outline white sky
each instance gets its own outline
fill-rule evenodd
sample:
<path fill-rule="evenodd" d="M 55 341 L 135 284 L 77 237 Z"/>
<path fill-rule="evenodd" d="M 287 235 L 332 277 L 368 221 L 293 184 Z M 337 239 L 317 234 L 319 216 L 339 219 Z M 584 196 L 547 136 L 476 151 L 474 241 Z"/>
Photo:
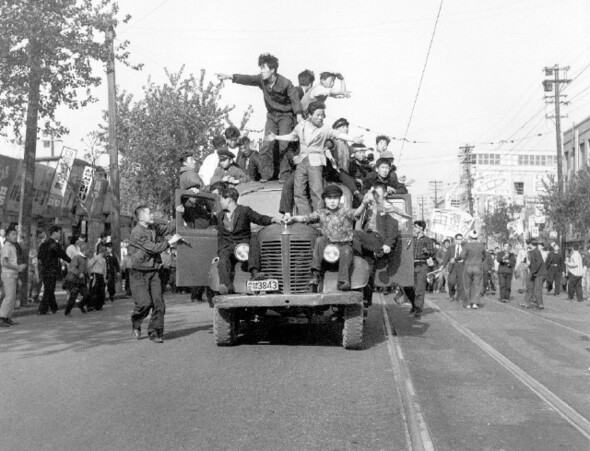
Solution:
<path fill-rule="evenodd" d="M 143 71 L 135 72 L 119 64 L 116 69 L 119 89 L 138 94 L 150 76 L 156 83 L 165 81 L 164 66 L 174 72 L 184 64 L 186 73 L 198 74 L 203 67 L 212 79 L 215 72 L 255 74 L 258 70 L 257 59 L 261 52 L 273 52 L 279 59 L 279 72 L 297 84 L 297 73 L 307 68 L 318 74 L 325 70 L 343 73 L 352 96 L 349 100 L 328 99 L 328 123 L 345 116 L 350 122 L 398 138 L 403 137 L 410 115 L 440 2 L 436 0 L 405 1 L 397 0 L 338 0 L 281 2 L 266 0 L 119 0 L 121 14 L 132 14 L 133 20 L 117 29 L 118 39 L 130 39 L 131 61 L 145 63 Z M 420 143 L 405 143 L 401 157 L 402 141 L 393 141 L 390 147 L 396 157 L 398 172 L 416 180 L 411 192 L 416 195 L 427 194 L 429 180 L 456 181 L 459 174 L 457 147 L 466 143 L 475 144 L 476 150 L 499 149 L 508 152 L 555 149 L 554 123 L 545 117 L 542 84 L 544 66 L 556 64 L 572 66 L 568 78 L 576 78 L 565 91 L 573 102 L 562 111 L 570 116 L 561 123 L 564 130 L 590 114 L 590 0 L 445 0 L 420 93 L 407 137 Z M 106 108 L 106 81 L 97 91 L 101 102 L 81 111 L 63 111 L 59 118 L 73 131 L 64 144 L 79 148 L 81 139 L 101 121 L 101 111 Z M 266 112 L 259 89 L 226 83 L 222 101 L 236 106 L 235 121 L 249 104 L 256 109 L 248 128 L 263 129 Z M 365 133 L 367 145 L 374 145 L 374 134 Z M 489 145 L 507 139 L 517 140 L 513 143 Z"/>

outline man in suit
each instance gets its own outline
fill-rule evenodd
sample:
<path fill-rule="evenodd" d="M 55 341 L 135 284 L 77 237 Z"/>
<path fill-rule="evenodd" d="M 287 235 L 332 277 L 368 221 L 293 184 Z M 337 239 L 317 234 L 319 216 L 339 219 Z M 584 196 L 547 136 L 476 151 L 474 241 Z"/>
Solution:
<path fill-rule="evenodd" d="M 546 280 L 547 284 L 547 293 L 554 289 L 554 293 L 555 297 L 561 293 L 562 275 L 565 271 L 565 261 L 563 256 L 560 251 L 559 245 L 554 244 L 549 253 L 546 260 L 547 274 Z"/>
<path fill-rule="evenodd" d="M 538 248 L 538 243 L 536 239 L 531 239 L 527 241 L 528 251 L 527 261 L 529 270 L 529 276 L 527 280 L 527 284 L 525 296 L 525 303 L 520 305 L 522 308 L 529 308 L 544 309 L 542 294 L 542 291 L 544 279 L 547 273 L 545 264 L 541 252 Z"/>
<path fill-rule="evenodd" d="M 221 197 L 220 202 L 222 211 L 218 213 L 217 221 L 218 239 L 218 268 L 220 285 L 219 290 L 220 294 L 227 294 L 233 291 L 234 266 L 238 261 L 234 254 L 236 246 L 241 243 L 250 243 L 250 250 L 248 260 L 248 268 L 254 275 L 259 269 L 260 254 L 257 240 L 251 240 L 251 224 L 253 223 L 265 226 L 274 223 L 280 223 L 281 219 L 259 214 L 250 208 L 237 204 L 239 193 L 234 187 L 226 187 L 220 193 Z"/>
<path fill-rule="evenodd" d="M 463 281 L 464 263 L 460 256 L 462 251 L 463 241 L 463 235 L 459 233 L 455 235 L 454 244 L 449 246 L 442 262 L 441 267 L 446 267 L 448 272 L 448 277 L 447 281 L 450 299 L 452 301 L 465 301 Z"/>
<path fill-rule="evenodd" d="M 510 298 L 512 278 L 516 264 L 516 256 L 511 251 L 511 246 L 509 243 L 505 243 L 502 251 L 498 253 L 496 259 L 499 264 L 498 269 L 498 279 L 500 294 L 500 302 L 508 302 Z"/>
<path fill-rule="evenodd" d="M 47 314 L 49 308 L 55 314 L 58 310 L 58 306 L 55 297 L 55 290 L 57 281 L 61 273 L 61 267 L 60 258 L 70 264 L 71 260 L 66 253 L 59 241 L 61 239 L 62 229 L 59 225 L 52 225 L 49 230 L 49 238 L 41 244 L 39 251 L 38 258 L 41 265 L 42 277 L 44 285 L 44 293 L 39 306 L 38 314 L 43 315 Z"/>

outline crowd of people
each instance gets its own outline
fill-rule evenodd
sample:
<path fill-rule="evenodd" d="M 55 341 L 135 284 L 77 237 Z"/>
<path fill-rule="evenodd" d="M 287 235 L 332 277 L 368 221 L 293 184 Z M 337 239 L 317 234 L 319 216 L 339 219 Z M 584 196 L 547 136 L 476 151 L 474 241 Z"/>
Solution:
<path fill-rule="evenodd" d="M 505 303 L 513 299 L 512 290 L 513 280 L 516 285 L 518 294 L 524 295 L 518 305 L 525 309 L 544 309 L 543 295 L 551 294 L 558 297 L 564 291 L 569 301 L 582 302 L 590 297 L 590 241 L 585 251 L 580 251 L 580 244 L 574 244 L 562 254 L 559 245 L 554 242 L 546 246 L 544 242 L 533 238 L 526 240 L 524 246 L 518 242 L 513 249 L 512 243 L 504 243 L 501 249 L 497 247 L 486 251 L 482 243 L 474 253 L 469 251 L 470 243 L 465 243 L 463 234 L 456 234 L 451 244 L 451 239 L 445 239 L 442 243 L 434 242 L 435 252 L 431 263 L 428 267 L 427 292 L 447 292 L 451 301 L 461 302 L 465 308 L 479 309 L 481 298 L 487 293 L 495 296 L 498 291 L 498 301 Z M 477 235 L 474 230 L 468 234 L 469 241 L 477 241 Z M 477 288 L 473 289 L 474 280 Z"/>

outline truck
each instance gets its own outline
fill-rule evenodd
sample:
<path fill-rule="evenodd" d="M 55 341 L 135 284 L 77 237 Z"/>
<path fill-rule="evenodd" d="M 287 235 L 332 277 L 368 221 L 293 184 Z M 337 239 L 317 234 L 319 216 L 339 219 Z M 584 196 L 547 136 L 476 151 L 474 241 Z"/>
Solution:
<path fill-rule="evenodd" d="M 252 279 L 247 267 L 249 244 L 237 245 L 234 254 L 238 261 L 235 268 L 234 293 L 219 295 L 219 279 L 217 271 L 217 246 L 216 213 L 219 209 L 219 199 L 213 194 L 176 191 L 177 206 L 189 200 L 197 212 L 190 217 L 181 211 L 176 214 L 177 231 L 183 238 L 177 249 L 176 285 L 182 287 L 206 286 L 210 304 L 214 308 L 213 321 L 214 336 L 217 346 L 229 346 L 237 344 L 240 333 L 246 333 L 255 324 L 317 324 L 338 322 L 342 328 L 342 346 L 347 349 L 362 349 L 365 319 L 375 289 L 397 286 L 413 286 L 413 252 L 412 225 L 408 220 L 400 223 L 401 238 L 389 254 L 370 262 L 361 256 L 355 256 L 352 269 L 350 291 L 337 290 L 338 249 L 334 246 L 326 246 L 321 281 L 316 291 L 309 285 L 312 255 L 315 241 L 321 232 L 317 226 L 298 223 L 269 225 L 262 227 L 253 225 L 252 232 L 258 238 L 250 242 L 260 246 L 261 265 L 259 278 Z M 238 203 L 248 206 L 262 214 L 276 217 L 282 186 L 279 182 L 251 183 L 237 185 L 240 196 Z M 411 215 L 411 198 L 408 194 L 389 197 L 390 205 Z M 351 208 L 353 195 L 343 186 L 344 195 L 341 201 L 343 207 Z M 361 228 L 362 218 L 357 221 L 356 227 Z"/>

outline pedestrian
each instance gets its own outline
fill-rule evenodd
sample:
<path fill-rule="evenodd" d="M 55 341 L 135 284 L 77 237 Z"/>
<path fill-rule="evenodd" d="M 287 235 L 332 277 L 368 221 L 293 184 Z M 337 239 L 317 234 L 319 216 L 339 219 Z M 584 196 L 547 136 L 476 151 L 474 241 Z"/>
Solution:
<path fill-rule="evenodd" d="M 106 246 L 105 260 L 106 262 L 106 281 L 107 293 L 108 293 L 110 302 L 114 302 L 114 297 L 116 293 L 116 283 L 118 276 L 120 272 L 120 265 L 118 260 L 115 254 L 114 256 L 112 243 L 108 243 Z"/>
<path fill-rule="evenodd" d="M 326 164 L 325 145 L 326 140 L 335 138 L 349 141 L 360 142 L 362 137 L 353 137 L 336 131 L 331 128 L 323 126 L 325 115 L 325 105 L 320 102 L 312 102 L 308 109 L 309 118 L 295 126 L 292 133 L 285 135 L 276 135 L 272 132 L 264 138 L 269 141 L 300 141 L 300 153 L 292 159 L 296 166 L 294 184 L 294 194 L 295 204 L 300 215 L 308 215 L 312 209 L 316 211 L 322 208 L 323 178 L 323 168 Z M 308 188 L 311 198 L 311 206 L 307 193 Z"/>
<path fill-rule="evenodd" d="M 527 240 L 528 250 L 526 260 L 522 261 L 528 267 L 528 275 L 526 281 L 527 285 L 525 297 L 525 303 L 520 307 L 529 308 L 544 309 L 542 294 L 543 282 L 546 275 L 546 267 L 541 253 L 537 246 L 537 241 L 535 238 Z"/>
<path fill-rule="evenodd" d="M 58 307 L 55 296 L 56 284 L 61 272 L 61 264 L 60 259 L 70 264 L 71 260 L 61 245 L 60 241 L 62 234 L 62 228 L 58 225 L 52 225 L 49 229 L 49 236 L 41 245 L 38 254 L 39 261 L 41 265 L 41 269 L 40 273 L 43 281 L 44 289 L 43 296 L 39 306 L 38 315 L 46 315 L 49 309 L 55 314 L 58 310 Z"/>
<path fill-rule="evenodd" d="M 88 303 L 88 310 L 90 311 L 94 310 L 99 311 L 103 308 L 105 301 L 105 290 L 106 286 L 105 282 L 107 271 L 107 266 L 105 256 L 108 253 L 106 245 L 99 245 L 95 256 L 88 261 L 88 270 L 90 277 L 90 300 Z"/>
<path fill-rule="evenodd" d="M 70 316 L 72 310 L 79 295 L 83 296 L 81 302 L 77 305 L 82 313 L 87 313 L 86 306 L 89 301 L 89 297 L 88 282 L 89 278 L 87 253 L 89 248 L 88 244 L 84 242 L 80 246 L 78 251 L 73 257 L 68 269 L 68 273 L 64 283 L 64 287 L 69 293 L 68 301 L 64 312 L 65 316 Z"/>
<path fill-rule="evenodd" d="M 233 292 L 234 269 L 238 260 L 235 255 L 236 247 L 243 242 L 250 245 L 248 257 L 248 269 L 254 278 L 260 267 L 260 258 L 259 254 L 260 248 L 257 241 L 251 243 L 251 223 L 265 226 L 274 223 L 280 223 L 281 219 L 259 214 L 249 207 L 237 204 L 240 193 L 232 186 L 224 188 L 221 192 L 220 201 L 222 211 L 218 213 L 217 220 L 218 242 L 218 252 L 219 292 L 223 295 Z"/>
<path fill-rule="evenodd" d="M 590 240 L 587 245 L 586 250 L 583 254 L 581 253 L 583 261 L 583 265 L 585 269 L 584 275 L 582 279 L 582 284 L 584 296 L 586 298 L 590 297 Z"/>
<path fill-rule="evenodd" d="M 0 307 L 0 327 L 6 327 L 19 324 L 11 319 L 15 308 L 19 273 L 23 272 L 28 265 L 18 262 L 16 245 L 18 236 L 17 228 L 10 228 L 6 229 L 4 245 L 0 251 L 0 260 L 2 269 L 1 276 L 4 292 L 4 298 Z"/>
<path fill-rule="evenodd" d="M 80 244 L 85 241 L 80 237 L 75 235 L 73 235 L 70 239 L 70 243 L 67 247 L 65 252 L 70 258 L 71 259 L 78 253 L 80 252 Z"/>
<path fill-rule="evenodd" d="M 446 268 L 448 275 L 447 280 L 448 292 L 451 302 L 458 301 L 462 301 L 465 305 L 466 301 L 463 282 L 464 263 L 461 257 L 464 236 L 460 233 L 457 233 L 454 238 L 454 244 L 449 246 L 442 262 L 441 267 Z"/>
<path fill-rule="evenodd" d="M 486 258 L 484 262 L 483 269 L 483 280 L 481 296 L 483 297 L 488 290 L 492 295 L 495 295 L 496 288 L 493 279 L 493 274 L 495 262 L 495 255 L 491 249 L 490 251 L 486 251 Z"/>
<path fill-rule="evenodd" d="M 132 295 L 135 305 L 131 318 L 133 334 L 138 340 L 141 336 L 141 325 L 144 319 L 152 312 L 148 328 L 148 335 L 151 341 L 158 343 L 163 343 L 165 305 L 161 290 L 161 284 L 158 273 L 161 262 L 160 254 L 172 245 L 178 242 L 181 238 L 175 231 L 175 223 L 171 222 L 167 226 L 155 225 L 153 215 L 149 207 L 142 205 L 136 208 L 134 213 L 138 222 L 131 232 L 128 251 L 132 264 L 130 278 Z M 158 237 L 162 237 L 175 233 L 169 240 L 161 242 L 156 241 Z"/>
<path fill-rule="evenodd" d="M 566 271 L 564 256 L 561 254 L 559 245 L 555 243 L 548 254 L 546 262 L 547 270 L 547 276 L 546 280 L 547 284 L 547 293 L 554 291 L 554 296 L 558 296 L 561 292 L 562 286 L 562 274 Z"/>
<path fill-rule="evenodd" d="M 526 248 L 519 243 L 516 247 L 517 251 L 516 262 L 516 266 L 514 275 L 518 282 L 518 293 L 525 293 L 527 285 L 527 280 L 529 272 L 528 267 L 528 253 Z"/>
<path fill-rule="evenodd" d="M 460 256 L 464 263 L 464 275 L 463 280 L 466 299 L 465 308 L 478 309 L 480 304 L 480 298 L 483 287 L 484 264 L 488 256 L 483 243 L 478 242 L 478 234 L 476 230 L 473 230 L 468 234 L 469 242 L 462 246 L 462 250 Z"/>
<path fill-rule="evenodd" d="M 403 289 L 408 299 L 411 301 L 412 307 L 409 313 L 414 315 L 415 318 L 420 319 L 422 315 L 426 288 L 428 270 L 428 266 L 435 252 L 434 246 L 431 239 L 425 235 L 426 222 L 422 220 L 414 221 L 413 233 L 414 233 L 413 241 L 414 247 L 414 287 L 404 287 Z"/>
<path fill-rule="evenodd" d="M 129 280 L 131 266 L 130 259 L 128 255 L 128 243 L 129 243 L 128 239 L 124 239 L 121 243 L 121 277 L 124 282 L 124 289 L 127 296 L 131 296 L 130 279 Z"/>
<path fill-rule="evenodd" d="M 499 263 L 497 272 L 498 274 L 498 281 L 500 293 L 500 302 L 507 302 L 510 300 L 512 279 L 516 262 L 516 256 L 512 252 L 510 243 L 504 243 L 502 251 L 497 253 L 496 260 Z"/>
<path fill-rule="evenodd" d="M 295 126 L 295 116 L 298 122 L 303 122 L 303 112 L 300 99 L 296 89 L 290 81 L 277 73 L 279 62 L 275 56 L 265 53 L 259 56 L 258 63 L 260 70 L 260 75 L 216 74 L 220 80 L 231 80 L 235 83 L 250 86 L 255 86 L 262 90 L 267 111 L 267 117 L 264 135 L 274 134 L 283 135 L 291 133 Z M 275 164 L 279 167 L 279 179 L 286 180 L 292 171 L 288 151 L 288 142 L 279 142 L 279 161 L 275 162 L 273 152 L 273 144 L 269 141 L 265 141 L 260 151 L 260 157 L 262 164 L 263 172 L 261 181 L 263 182 L 274 178 Z"/>
<path fill-rule="evenodd" d="M 0 227 L 0 251 L 2 247 L 3 247 L 6 240 L 6 230 L 2 227 Z"/>
<path fill-rule="evenodd" d="M 583 265 L 583 261 L 580 253 L 578 244 L 574 244 L 572 247 L 572 251 L 570 256 L 565 262 L 568 272 L 568 300 L 572 301 L 575 293 L 578 302 L 583 302 L 583 296 L 582 279 L 586 270 Z"/>
<path fill-rule="evenodd" d="M 28 285 L 27 290 L 29 302 L 34 303 L 38 303 L 41 287 L 41 280 L 39 272 L 38 253 L 37 249 L 33 241 L 30 246 L 29 252 L 28 273 Z"/>
<path fill-rule="evenodd" d="M 444 239 L 441 246 L 435 255 L 435 258 L 439 265 L 439 270 L 436 275 L 437 279 L 437 284 L 439 293 L 443 293 L 447 290 L 448 282 L 448 272 L 445 266 L 442 265 L 445 259 L 446 254 L 450 246 L 450 239 Z"/>

